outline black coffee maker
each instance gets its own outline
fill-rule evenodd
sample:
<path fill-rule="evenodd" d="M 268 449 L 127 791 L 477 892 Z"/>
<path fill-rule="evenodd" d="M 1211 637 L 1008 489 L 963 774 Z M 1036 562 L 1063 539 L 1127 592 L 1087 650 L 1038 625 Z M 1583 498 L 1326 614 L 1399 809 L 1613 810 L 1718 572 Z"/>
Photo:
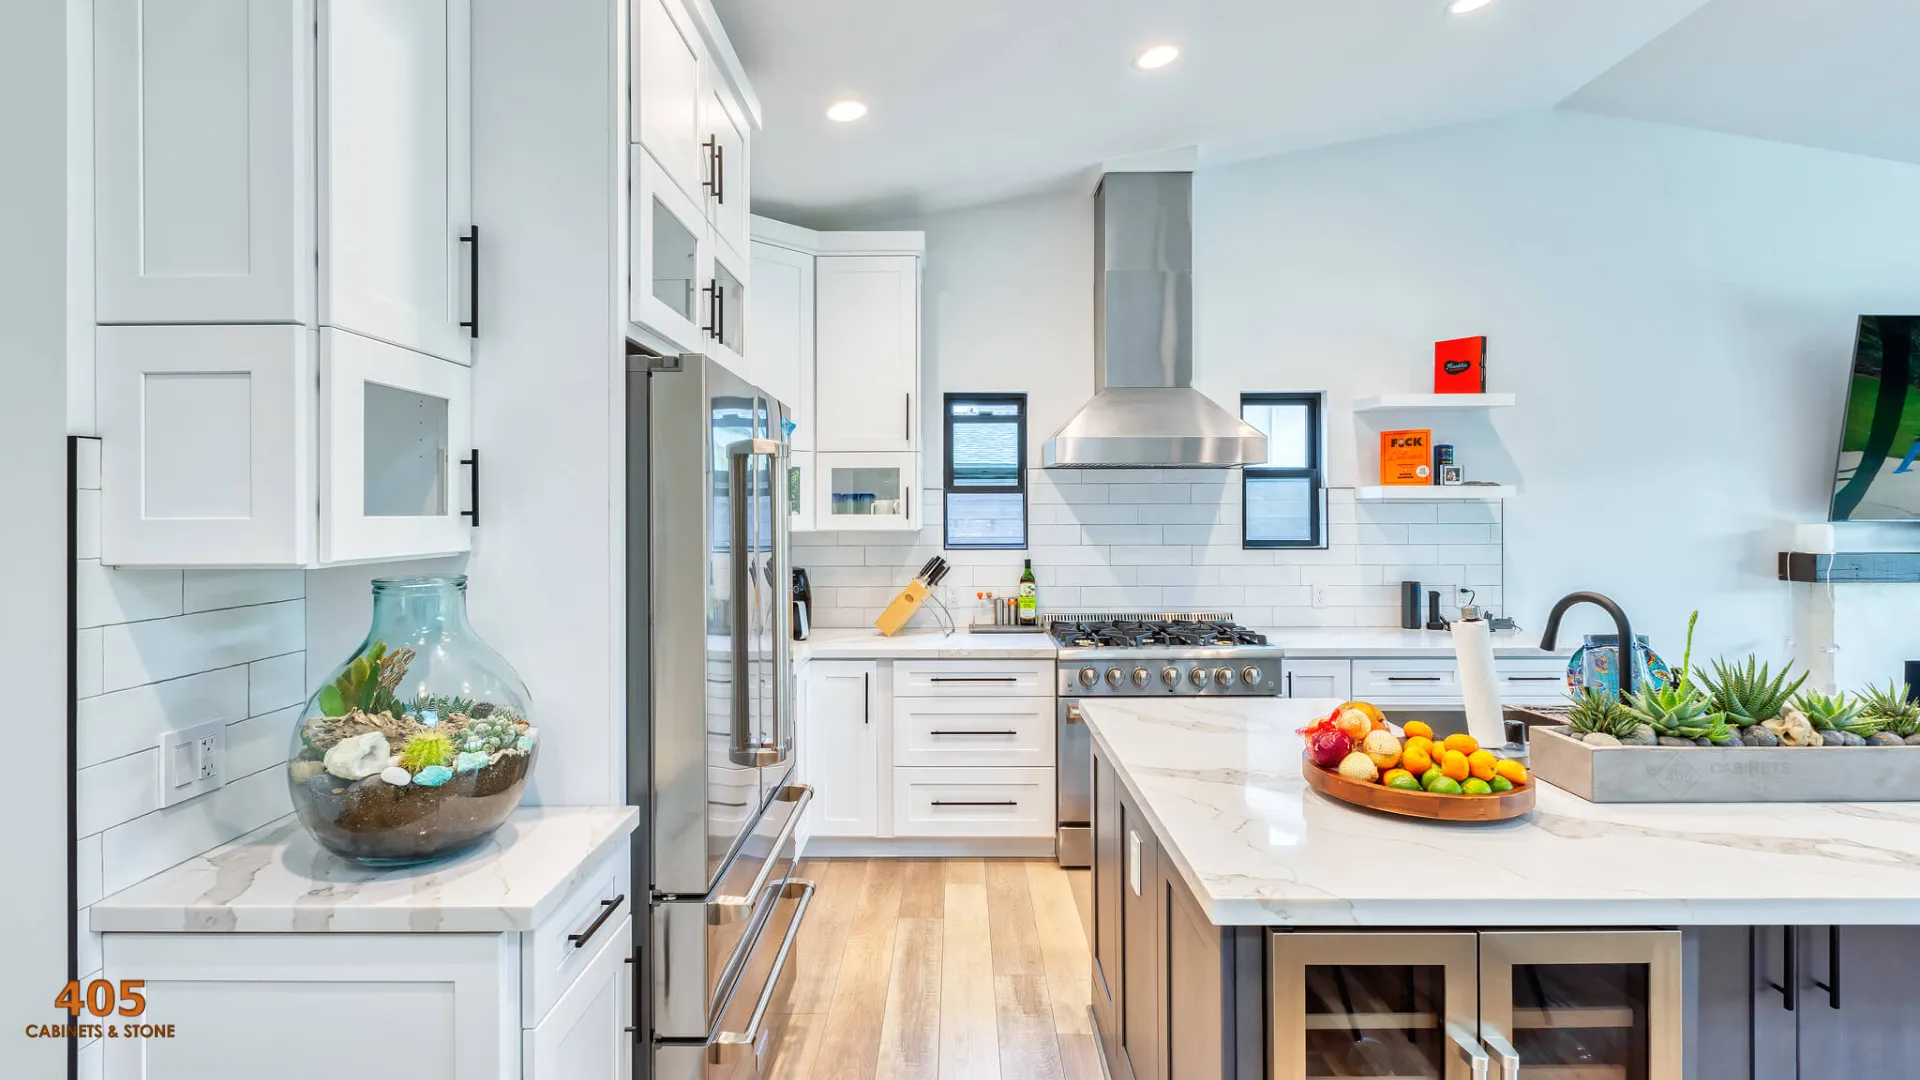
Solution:
<path fill-rule="evenodd" d="M 793 615 L 792 620 L 793 636 L 795 640 L 806 640 L 810 632 L 811 592 L 807 569 L 795 566 L 792 571 L 792 595 Z"/>

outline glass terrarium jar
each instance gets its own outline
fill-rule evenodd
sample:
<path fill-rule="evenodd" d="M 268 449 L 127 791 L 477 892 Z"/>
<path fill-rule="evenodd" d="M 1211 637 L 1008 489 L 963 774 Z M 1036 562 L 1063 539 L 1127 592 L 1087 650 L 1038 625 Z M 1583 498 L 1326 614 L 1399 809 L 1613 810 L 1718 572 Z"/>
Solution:
<path fill-rule="evenodd" d="M 304 826 L 329 851 L 377 867 L 407 865 L 457 854 L 483 842 L 518 805 L 536 757 L 538 738 L 525 685 L 511 667 L 476 635 L 467 618 L 465 576 L 376 579 L 372 584 L 374 612 L 367 638 L 309 700 L 293 735 L 287 770 L 292 801 Z"/>

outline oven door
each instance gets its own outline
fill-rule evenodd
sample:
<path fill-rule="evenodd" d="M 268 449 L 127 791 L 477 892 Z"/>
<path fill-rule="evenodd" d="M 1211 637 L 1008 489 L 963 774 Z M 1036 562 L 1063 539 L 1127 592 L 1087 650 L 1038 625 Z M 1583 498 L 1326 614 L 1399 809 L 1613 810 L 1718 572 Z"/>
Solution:
<path fill-rule="evenodd" d="M 1082 716 L 1078 699 L 1064 698 L 1058 701 L 1056 742 L 1057 824 L 1057 855 L 1060 866 L 1068 868 L 1085 868 L 1091 866 L 1092 759 L 1090 734 Z"/>

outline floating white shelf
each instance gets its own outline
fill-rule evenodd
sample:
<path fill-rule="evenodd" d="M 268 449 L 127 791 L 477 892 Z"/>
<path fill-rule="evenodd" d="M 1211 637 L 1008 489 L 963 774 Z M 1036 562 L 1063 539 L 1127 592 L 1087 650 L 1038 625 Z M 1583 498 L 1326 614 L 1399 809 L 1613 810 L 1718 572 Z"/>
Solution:
<path fill-rule="evenodd" d="M 1516 403 L 1516 396 L 1509 393 L 1461 394 L 1394 393 L 1373 395 L 1355 400 L 1353 407 L 1354 412 L 1426 410 L 1468 410 L 1513 407 Z"/>
<path fill-rule="evenodd" d="M 1511 485 L 1467 485 L 1445 486 L 1409 485 L 1405 486 L 1370 486 L 1357 488 L 1355 499 L 1364 502 L 1413 501 L 1491 501 L 1517 497 L 1518 488 Z"/>

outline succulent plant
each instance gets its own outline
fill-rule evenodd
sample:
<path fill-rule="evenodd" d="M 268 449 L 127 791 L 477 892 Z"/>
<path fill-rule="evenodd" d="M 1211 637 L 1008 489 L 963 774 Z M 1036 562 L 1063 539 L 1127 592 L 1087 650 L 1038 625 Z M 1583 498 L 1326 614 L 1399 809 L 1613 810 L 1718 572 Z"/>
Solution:
<path fill-rule="evenodd" d="M 1920 703 L 1909 699 L 1909 687 L 1899 683 L 1889 683 L 1885 689 L 1869 685 L 1864 691 L 1856 693 L 1854 699 L 1860 710 L 1861 715 L 1881 722 L 1884 728 L 1904 738 L 1920 733 Z"/>
<path fill-rule="evenodd" d="M 1644 684 L 1628 699 L 1627 708 L 1637 721 L 1648 723 L 1658 735 L 1691 740 L 1705 737 L 1715 744 L 1725 744 L 1737 741 L 1737 737 L 1729 727 L 1724 714 L 1714 710 L 1712 699 L 1698 687 L 1683 683 L 1657 689 Z"/>
<path fill-rule="evenodd" d="M 444 718 L 457 713 L 472 716 L 485 715 L 475 711 L 480 708 L 473 700 L 449 695 L 428 695 L 422 694 L 407 705 L 408 711 L 418 718 L 431 711 L 438 718 Z"/>
<path fill-rule="evenodd" d="M 318 702 L 323 715 L 333 717 L 344 716 L 356 709 L 364 713 L 404 714 L 406 708 L 394 697 L 394 692 L 415 656 L 414 650 L 405 647 L 389 652 L 384 641 L 375 641 L 359 656 L 350 661 L 333 682 L 319 691 Z"/>
<path fill-rule="evenodd" d="M 1577 735 L 1604 734 L 1622 738 L 1633 733 L 1639 721 L 1616 697 L 1612 690 L 1584 688 L 1567 696 L 1571 704 L 1566 715 L 1567 726 Z"/>
<path fill-rule="evenodd" d="M 1696 672 L 1702 685 L 1710 696 L 1713 709 L 1724 714 L 1728 724 L 1743 728 L 1778 717 L 1782 709 L 1809 677 L 1804 673 L 1789 684 L 1787 680 L 1792 672 L 1792 663 L 1788 662 L 1777 676 L 1750 654 L 1743 663 L 1732 663 L 1717 659 L 1712 662 L 1714 674 L 1711 678 L 1704 672 Z"/>
<path fill-rule="evenodd" d="M 401 751 L 400 766 L 410 773 L 417 773 L 430 766 L 451 764 L 454 759 L 455 753 L 451 740 L 444 734 L 432 730 L 412 736 Z"/>
<path fill-rule="evenodd" d="M 1878 733 L 1885 725 L 1884 721 L 1864 715 L 1860 706 L 1850 701 L 1843 695 L 1828 696 L 1812 691 L 1805 691 L 1793 698 L 1792 705 L 1803 713 L 1816 731 L 1835 731 L 1855 734 L 1863 739 Z"/>

